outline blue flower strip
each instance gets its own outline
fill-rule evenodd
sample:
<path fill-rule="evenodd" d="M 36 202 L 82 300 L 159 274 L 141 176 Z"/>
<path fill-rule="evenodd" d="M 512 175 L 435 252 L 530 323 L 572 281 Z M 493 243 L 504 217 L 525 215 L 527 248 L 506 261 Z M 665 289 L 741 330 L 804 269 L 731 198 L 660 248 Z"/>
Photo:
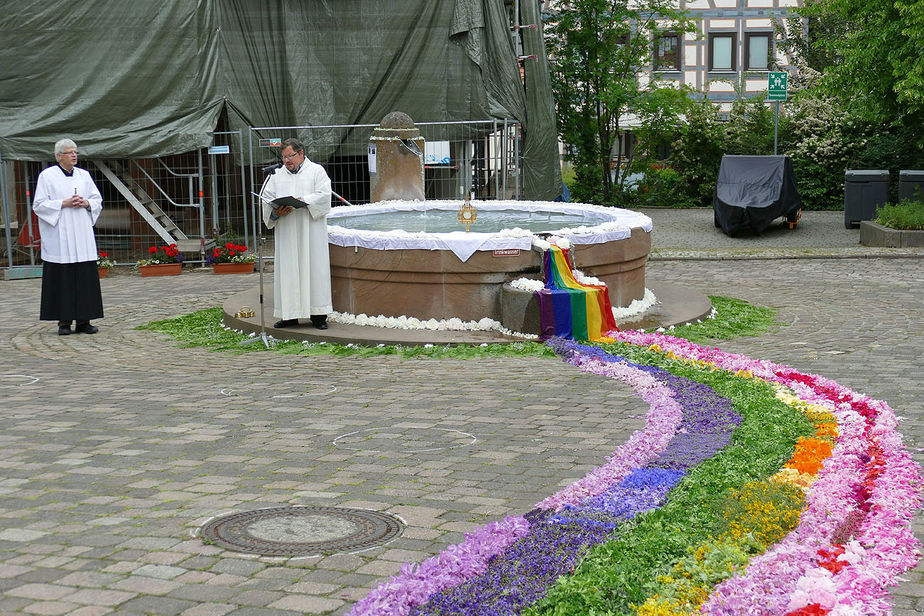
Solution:
<path fill-rule="evenodd" d="M 527 515 L 530 522 L 530 532 L 490 561 L 486 572 L 450 589 L 434 594 L 427 603 L 412 609 L 411 616 L 494 616 L 520 613 L 523 608 L 541 598 L 560 576 L 570 573 L 588 548 L 613 538 L 621 524 L 639 514 L 660 507 L 688 469 L 713 456 L 730 441 L 731 434 L 742 418 L 733 410 L 729 400 L 718 395 L 709 387 L 682 377 L 677 377 L 660 368 L 635 364 L 597 348 L 554 338 L 548 343 L 565 360 L 590 358 L 608 362 L 623 362 L 650 373 L 673 391 L 683 413 L 677 433 L 660 455 L 641 468 L 636 469 L 610 490 L 586 500 L 576 507 L 567 507 L 557 513 L 535 511 Z"/>

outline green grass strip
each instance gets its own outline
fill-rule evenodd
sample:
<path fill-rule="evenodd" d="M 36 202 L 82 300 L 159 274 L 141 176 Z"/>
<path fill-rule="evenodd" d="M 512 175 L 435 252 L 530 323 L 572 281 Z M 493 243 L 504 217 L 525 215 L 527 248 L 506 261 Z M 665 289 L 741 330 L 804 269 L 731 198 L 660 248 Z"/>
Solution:
<path fill-rule="evenodd" d="M 720 395 L 730 398 L 736 411 L 742 415 L 742 423 L 734 432 L 730 444 L 715 456 L 691 470 L 672 492 L 662 507 L 634 519 L 612 540 L 590 550 L 572 575 L 560 578 L 544 598 L 523 612 L 529 616 L 572 616 L 632 614 L 657 586 L 658 575 L 666 575 L 695 547 L 720 534 L 724 527 L 722 511 L 733 491 L 752 481 L 763 480 L 777 472 L 791 457 L 797 437 L 813 435 L 813 424 L 801 413 L 776 399 L 771 385 L 757 380 L 740 378 L 721 370 L 709 371 L 636 347 L 619 344 L 602 347 L 637 363 L 660 366 L 677 375 L 709 385 Z"/>
<path fill-rule="evenodd" d="M 439 345 L 409 347 L 394 345 L 383 345 L 370 347 L 358 345 L 342 345 L 326 343 L 308 343 L 293 340 L 277 341 L 270 349 L 279 354 L 308 356 L 321 355 L 359 357 L 371 357 L 387 355 L 394 355 L 406 358 L 432 358 L 475 359 L 483 357 L 512 357 L 535 356 L 554 357 L 554 352 L 544 343 L 526 341 L 496 344 L 447 346 Z M 241 346 L 242 342 L 253 339 L 248 336 L 225 328 L 222 323 L 223 312 L 220 307 L 202 310 L 181 316 L 149 323 L 136 328 L 164 333 L 177 339 L 182 347 L 203 347 L 213 351 L 240 353 L 268 351 L 260 342 Z"/>
<path fill-rule="evenodd" d="M 697 324 L 678 326 L 669 332 L 672 335 L 683 338 L 698 344 L 749 336 L 755 336 L 768 331 L 772 331 L 785 324 L 776 320 L 777 310 L 773 308 L 757 306 L 742 300 L 720 296 L 709 296 L 716 313 L 716 317 Z"/>
<path fill-rule="evenodd" d="M 407 347 L 395 345 L 384 345 L 372 347 L 323 343 L 307 343 L 290 340 L 277 342 L 272 348 L 276 353 L 307 356 L 320 355 L 367 357 L 394 355 L 406 358 L 436 358 L 473 359 L 489 357 L 555 356 L 544 343 L 530 341 L 497 344 L 445 346 L 440 345 Z M 717 296 L 709 296 L 718 315 L 701 323 L 676 327 L 670 334 L 698 343 L 756 335 L 782 325 L 775 321 L 776 310 L 752 305 L 742 300 Z M 215 307 L 172 318 L 152 322 L 137 328 L 165 333 L 177 339 L 182 347 L 203 347 L 211 350 L 236 353 L 259 352 L 268 350 L 264 345 L 257 343 L 241 346 L 242 341 L 252 340 L 248 336 L 225 328 L 222 323 L 222 308 Z"/>

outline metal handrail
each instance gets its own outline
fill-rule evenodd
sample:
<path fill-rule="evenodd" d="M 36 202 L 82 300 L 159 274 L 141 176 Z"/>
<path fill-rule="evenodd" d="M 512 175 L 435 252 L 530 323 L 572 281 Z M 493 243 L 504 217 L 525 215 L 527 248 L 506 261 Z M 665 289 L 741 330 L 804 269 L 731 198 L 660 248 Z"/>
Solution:
<path fill-rule="evenodd" d="M 173 205 L 179 207 L 200 207 L 200 203 L 177 203 L 163 190 L 159 184 L 134 158 L 132 161 L 136 167 L 157 189 L 163 197 Z M 192 181 L 198 174 L 181 174 L 173 172 L 169 167 L 158 158 L 157 160 L 172 174 L 178 177 L 188 177 L 190 184 L 190 196 L 193 197 L 194 193 Z"/>

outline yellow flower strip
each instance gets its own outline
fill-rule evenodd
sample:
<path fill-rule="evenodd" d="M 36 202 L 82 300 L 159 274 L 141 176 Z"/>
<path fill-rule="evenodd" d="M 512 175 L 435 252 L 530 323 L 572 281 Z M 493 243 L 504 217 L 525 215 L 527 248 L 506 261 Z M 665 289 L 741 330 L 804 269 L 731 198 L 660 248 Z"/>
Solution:
<path fill-rule="evenodd" d="M 798 439 L 793 455 L 780 471 L 768 479 L 749 483 L 733 493 L 724 506 L 723 517 L 728 525 L 724 532 L 692 549 L 687 557 L 676 563 L 670 574 L 658 577 L 656 592 L 637 608 L 638 616 L 675 616 L 696 614 L 717 583 L 745 569 L 752 557 L 763 552 L 782 539 L 795 528 L 804 505 L 804 495 L 814 480 L 825 459 L 831 455 L 832 446 L 838 435 L 836 419 L 824 406 L 807 403 L 788 388 L 774 383 L 777 399 L 806 415 L 816 428 L 816 437 Z M 667 357 L 704 368 L 718 369 L 706 362 L 686 360 L 668 352 Z M 739 370 L 734 375 L 744 378 L 755 378 L 751 371 Z M 656 344 L 648 350 L 660 351 Z"/>

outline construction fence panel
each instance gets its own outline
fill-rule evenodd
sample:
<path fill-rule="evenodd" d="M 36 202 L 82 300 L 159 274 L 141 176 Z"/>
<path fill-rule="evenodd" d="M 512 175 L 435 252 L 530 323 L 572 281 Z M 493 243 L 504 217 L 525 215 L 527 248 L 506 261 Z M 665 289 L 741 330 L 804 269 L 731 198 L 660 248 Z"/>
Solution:
<path fill-rule="evenodd" d="M 362 204 L 370 202 L 369 146 L 375 125 L 268 127 L 214 133 L 211 147 L 176 155 L 143 159 L 80 159 L 78 165 L 90 172 L 103 197 L 103 211 L 95 227 L 98 247 L 121 265 L 133 264 L 144 258 L 150 248 L 176 243 L 188 261 L 202 263 L 213 245 L 230 241 L 254 248 L 261 233 L 258 204 L 252 193 L 259 191 L 265 177 L 264 168 L 280 161 L 279 143 L 292 136 L 306 143 L 306 155 L 326 168 L 337 196 L 333 204 Z M 521 195 L 521 136 L 519 124 L 501 119 L 471 122 L 421 123 L 415 125 L 424 140 L 424 175 L 426 199 L 462 199 L 469 191 L 475 199 L 518 199 Z M 0 158 L 0 193 L 2 197 L 0 240 L 4 267 L 40 264 L 38 222 L 30 213 L 36 181 L 41 170 L 56 163 L 51 153 L 47 161 L 17 161 Z"/>
<path fill-rule="evenodd" d="M 445 199 L 462 198 L 468 191 L 477 199 L 518 199 L 521 194 L 520 126 L 517 122 L 497 120 L 459 122 L 424 122 L 415 124 L 425 142 L 423 157 L 426 199 Z M 279 162 L 279 147 L 285 139 L 296 138 L 304 144 L 308 158 L 323 165 L 331 179 L 333 191 L 340 197 L 334 203 L 366 204 L 371 200 L 370 163 L 370 141 L 377 124 L 351 125 L 271 127 L 254 127 L 250 134 L 251 159 L 256 161 L 252 168 L 258 171 Z M 262 173 L 254 176 L 256 181 L 262 181 Z"/>

